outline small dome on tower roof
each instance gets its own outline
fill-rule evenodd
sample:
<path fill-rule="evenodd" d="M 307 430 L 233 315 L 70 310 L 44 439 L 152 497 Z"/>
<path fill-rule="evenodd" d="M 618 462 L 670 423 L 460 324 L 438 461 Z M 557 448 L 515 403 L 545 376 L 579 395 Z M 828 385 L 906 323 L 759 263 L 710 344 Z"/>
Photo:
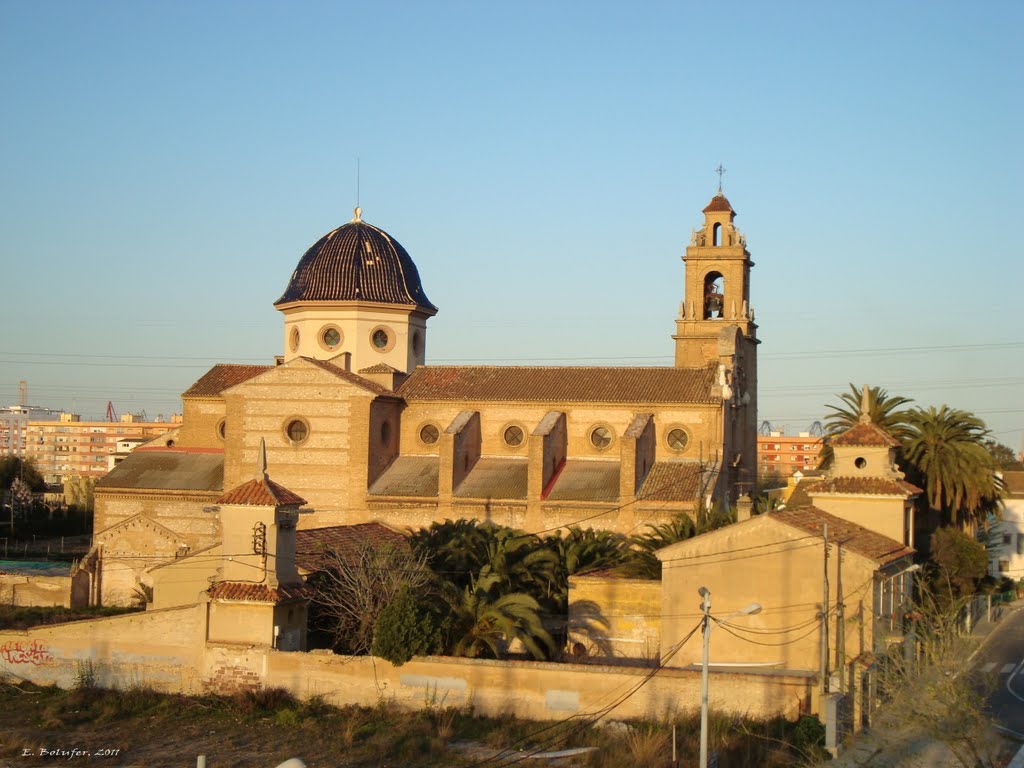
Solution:
<path fill-rule="evenodd" d="M 722 193 L 717 193 L 712 199 L 708 205 L 703 209 L 702 213 L 717 212 L 735 212 L 728 200 Z"/>
<path fill-rule="evenodd" d="M 417 306 L 433 312 L 437 309 L 426 296 L 415 264 L 403 246 L 386 232 L 361 220 L 358 208 L 355 219 L 323 236 L 307 250 L 300 260 L 283 295 L 275 302 L 275 306 L 295 302 L 318 302 L 363 301 Z"/>

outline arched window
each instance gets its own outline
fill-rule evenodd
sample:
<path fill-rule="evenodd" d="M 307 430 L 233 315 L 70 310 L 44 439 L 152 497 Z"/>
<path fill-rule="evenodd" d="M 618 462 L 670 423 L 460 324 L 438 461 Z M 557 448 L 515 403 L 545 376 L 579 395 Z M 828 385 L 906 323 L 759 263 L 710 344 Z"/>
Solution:
<path fill-rule="evenodd" d="M 722 227 L 721 223 L 716 223 L 713 227 L 713 246 L 721 246 L 722 244 L 721 240 L 722 234 Z"/>
<path fill-rule="evenodd" d="M 717 272 L 709 272 L 704 279 L 704 311 L 703 315 L 704 319 L 711 319 L 724 317 L 724 280 L 721 274 Z"/>

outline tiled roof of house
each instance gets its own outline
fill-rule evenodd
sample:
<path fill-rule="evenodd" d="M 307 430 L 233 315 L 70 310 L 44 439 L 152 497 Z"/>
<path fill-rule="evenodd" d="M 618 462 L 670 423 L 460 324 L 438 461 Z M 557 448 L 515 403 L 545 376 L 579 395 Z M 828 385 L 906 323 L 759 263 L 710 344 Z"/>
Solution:
<path fill-rule="evenodd" d="M 653 464 L 637 495 L 641 499 L 647 501 L 695 501 L 700 491 L 701 465 L 697 461 L 664 461 Z"/>
<path fill-rule="evenodd" d="M 851 428 L 831 439 L 831 445 L 836 446 L 872 446 L 899 447 L 899 442 L 876 424 L 872 422 L 859 422 Z"/>
<path fill-rule="evenodd" d="M 914 485 L 898 478 L 860 477 L 826 477 L 807 486 L 805 493 L 809 496 L 825 493 L 908 497 L 921 493 L 921 489 Z"/>
<path fill-rule="evenodd" d="M 384 231 L 357 218 L 323 236 L 307 250 L 300 260 L 283 295 L 275 302 L 275 306 L 295 302 L 320 302 L 361 301 L 416 306 L 437 312 L 426 296 L 415 264 L 403 246 Z"/>
<path fill-rule="evenodd" d="M 725 196 L 720 192 L 714 196 L 708 205 L 703 209 L 703 213 L 724 211 L 736 213 Z"/>
<path fill-rule="evenodd" d="M 223 451 L 203 452 L 173 449 L 151 450 L 140 448 L 127 456 L 106 475 L 98 479 L 96 485 L 98 489 L 155 490 L 205 491 L 221 491 L 223 486 Z"/>
<path fill-rule="evenodd" d="M 304 499 L 291 491 L 266 477 L 253 479 L 236 487 L 220 496 L 215 503 L 226 505 L 274 506 L 300 506 L 306 503 Z"/>
<path fill-rule="evenodd" d="M 303 585 L 270 587 L 263 584 L 253 584 L 225 581 L 214 585 L 208 591 L 209 596 L 213 599 L 244 602 L 267 603 L 274 604 L 289 601 L 308 599 L 310 595 L 309 590 Z"/>
<path fill-rule="evenodd" d="M 614 502 L 619 499 L 620 462 L 616 460 L 593 460 L 567 459 L 546 497 L 546 501 L 575 501 Z"/>
<path fill-rule="evenodd" d="M 711 391 L 716 381 L 716 365 L 700 368 L 652 367 L 598 367 L 578 366 L 556 367 L 482 366 L 421 366 L 416 368 L 397 391 L 406 400 L 471 401 L 507 401 L 553 403 L 713 403 L 718 401 Z"/>
<path fill-rule="evenodd" d="M 313 364 L 343 380 L 376 394 L 392 394 L 390 390 L 375 382 L 363 378 L 329 362 L 308 357 L 303 357 L 300 359 Z"/>
<path fill-rule="evenodd" d="M 224 364 L 216 364 L 212 368 L 183 393 L 182 397 L 217 397 L 226 389 L 250 379 L 273 368 L 274 366 Z"/>
<path fill-rule="evenodd" d="M 1008 494 L 1015 497 L 1024 496 L 1024 471 L 1003 471 L 1003 480 Z"/>
<path fill-rule="evenodd" d="M 378 523 L 364 523 L 362 524 L 298 530 L 296 534 L 296 562 L 298 566 L 309 572 L 323 569 L 329 560 L 324 553 L 334 552 L 347 561 L 352 562 L 366 546 L 378 549 L 389 547 L 408 547 L 408 540 L 404 535 Z"/>
<path fill-rule="evenodd" d="M 376 364 L 359 370 L 358 373 L 362 374 L 365 373 L 375 374 L 380 373 L 399 373 L 399 370 L 385 363 L 381 362 Z"/>
<path fill-rule="evenodd" d="M 851 551 L 873 560 L 883 565 L 903 557 L 910 557 L 915 551 L 888 537 L 846 520 L 813 507 L 806 507 L 801 509 L 787 509 L 765 514 L 768 518 L 776 520 L 809 534 L 821 536 L 827 523 L 829 541 L 843 546 Z"/>

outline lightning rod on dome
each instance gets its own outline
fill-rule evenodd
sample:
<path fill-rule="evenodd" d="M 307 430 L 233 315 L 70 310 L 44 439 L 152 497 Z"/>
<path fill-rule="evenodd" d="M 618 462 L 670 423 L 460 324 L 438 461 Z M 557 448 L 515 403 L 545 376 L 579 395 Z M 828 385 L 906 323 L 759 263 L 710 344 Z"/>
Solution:
<path fill-rule="evenodd" d="M 360 206 L 361 180 L 361 158 L 357 156 L 357 180 L 356 178 L 357 185 L 356 206 L 354 210 L 354 215 L 353 222 L 360 222 L 362 210 Z"/>
<path fill-rule="evenodd" d="M 720 162 L 718 166 L 714 171 L 719 175 L 718 194 L 721 195 L 723 194 L 722 178 L 726 170 Z"/>

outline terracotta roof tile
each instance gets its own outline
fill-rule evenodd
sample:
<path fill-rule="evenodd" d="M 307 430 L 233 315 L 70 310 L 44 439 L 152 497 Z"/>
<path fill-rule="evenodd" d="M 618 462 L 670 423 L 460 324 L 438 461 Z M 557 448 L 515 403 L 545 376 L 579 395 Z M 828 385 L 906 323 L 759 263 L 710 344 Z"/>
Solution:
<path fill-rule="evenodd" d="M 695 461 L 665 461 L 655 463 L 645 479 L 637 495 L 641 499 L 647 501 L 679 501 L 692 502 L 696 500 L 700 491 L 701 469 L 700 463 Z"/>
<path fill-rule="evenodd" d="M 896 447 L 900 445 L 898 441 L 877 425 L 872 422 L 858 422 L 856 425 L 832 438 L 831 442 L 833 446 L 873 446 Z"/>
<path fill-rule="evenodd" d="M 233 505 L 270 506 L 300 506 L 306 503 L 304 499 L 266 477 L 251 480 L 236 487 L 217 498 L 216 504 Z"/>
<path fill-rule="evenodd" d="M 315 365 L 339 378 L 376 394 L 393 394 L 390 390 L 375 382 L 363 378 L 329 362 L 308 357 L 302 357 L 301 359 Z"/>
<path fill-rule="evenodd" d="M 333 551 L 347 561 L 354 562 L 355 558 L 364 547 L 372 547 L 378 549 L 388 547 L 409 547 L 408 540 L 404 535 L 378 523 L 364 523 L 362 524 L 298 530 L 296 534 L 296 563 L 307 572 L 321 570 L 327 561 L 324 556 L 326 552 Z"/>
<path fill-rule="evenodd" d="M 251 584 L 225 581 L 214 585 L 208 591 L 209 596 L 214 599 L 246 602 L 267 603 L 276 603 L 306 599 L 310 597 L 310 591 L 304 585 L 269 587 L 263 584 Z"/>
<path fill-rule="evenodd" d="M 357 373 L 369 373 L 373 374 L 382 373 L 401 373 L 398 369 L 391 366 L 385 363 L 381 362 L 371 366 L 360 369 Z"/>
<path fill-rule="evenodd" d="M 187 390 L 183 393 L 182 397 L 217 397 L 226 389 L 250 379 L 273 368 L 275 366 L 244 365 L 227 364 L 216 364 Z"/>
<path fill-rule="evenodd" d="M 824 525 L 828 525 L 829 542 L 839 544 L 851 551 L 866 557 L 884 565 L 895 560 L 913 555 L 914 550 L 905 546 L 901 543 L 849 521 L 813 507 L 807 507 L 799 510 L 788 509 L 765 514 L 768 518 L 773 519 L 810 534 L 819 536 L 823 534 Z"/>
<path fill-rule="evenodd" d="M 715 195 L 707 206 L 703 209 L 703 213 L 727 211 L 735 213 L 735 212 L 728 200 L 723 194 L 720 193 Z"/>
<path fill-rule="evenodd" d="M 397 391 L 405 400 L 450 401 L 508 401 L 554 403 L 714 403 L 718 399 L 711 393 L 717 377 L 714 364 L 703 368 L 651 367 L 598 367 L 578 366 L 556 367 L 482 366 L 421 366 L 416 368 Z"/>
<path fill-rule="evenodd" d="M 909 497 L 921 493 L 921 489 L 901 479 L 895 478 L 861 477 L 829 477 L 817 481 L 807 486 L 806 492 L 809 497 L 818 494 L 828 493 L 839 494 L 872 495 Z"/>

